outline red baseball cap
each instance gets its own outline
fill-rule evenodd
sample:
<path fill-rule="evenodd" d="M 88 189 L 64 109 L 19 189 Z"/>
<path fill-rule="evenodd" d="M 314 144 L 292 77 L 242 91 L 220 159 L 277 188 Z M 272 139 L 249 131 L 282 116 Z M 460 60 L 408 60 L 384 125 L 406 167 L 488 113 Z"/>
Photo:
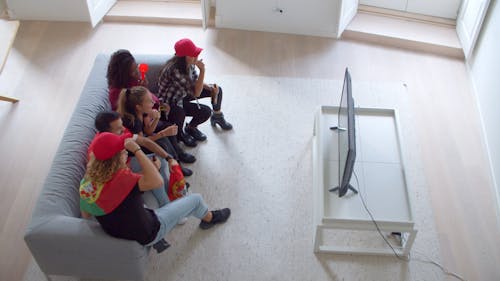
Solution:
<path fill-rule="evenodd" d="M 125 139 L 133 137 L 130 133 L 126 133 L 121 135 L 117 135 L 112 133 L 107 132 L 103 132 L 96 135 L 92 143 L 92 147 L 93 147 L 92 151 L 96 159 L 103 161 L 111 158 L 117 153 L 125 149 L 124 144 Z"/>
<path fill-rule="evenodd" d="M 196 46 L 190 39 L 185 38 L 176 42 L 174 47 L 175 49 L 176 56 L 181 57 L 188 56 L 193 57 L 197 57 L 203 49 Z"/>

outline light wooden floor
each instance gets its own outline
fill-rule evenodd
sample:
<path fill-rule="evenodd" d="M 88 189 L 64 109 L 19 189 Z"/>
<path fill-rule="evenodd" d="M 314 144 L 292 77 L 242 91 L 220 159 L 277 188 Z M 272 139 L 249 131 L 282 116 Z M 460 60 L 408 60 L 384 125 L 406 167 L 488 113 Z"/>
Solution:
<path fill-rule="evenodd" d="M 388 81 L 403 81 L 407 82 L 416 122 L 413 127 L 417 134 L 436 221 L 444 264 L 449 270 L 457 272 L 469 280 L 500 280 L 500 235 L 495 214 L 496 207 L 487 165 L 487 160 L 480 131 L 479 116 L 464 61 L 353 42 L 311 37 L 230 30 L 210 30 L 203 32 L 199 27 L 165 26 L 158 25 L 105 23 L 92 30 L 86 24 L 70 23 L 22 22 L 12 49 L 0 78 L 0 90 L 20 99 L 18 104 L 0 103 L 0 181 L 1 185 L 0 208 L 0 280 L 20 280 L 31 257 L 22 239 L 25 226 L 30 217 L 32 208 L 70 115 L 73 110 L 96 54 L 126 48 L 134 53 L 171 54 L 174 41 L 187 36 L 204 48 L 203 57 L 207 67 L 207 79 L 212 80 L 219 74 L 304 77 L 342 79 L 345 66 L 349 66 L 353 80 Z"/>
<path fill-rule="evenodd" d="M 407 49 L 423 51 L 440 55 L 445 55 L 463 59 L 464 55 L 456 32 L 456 28 L 454 24 L 445 24 L 398 17 L 397 16 L 363 11 L 359 11 L 351 21 L 342 35 L 342 38 L 361 40 L 370 43 L 383 44 L 387 46 L 396 46 Z M 436 20 L 434 17 L 429 20 Z"/>
<path fill-rule="evenodd" d="M 138 23 L 136 22 L 150 23 L 173 24 L 191 25 L 202 26 L 202 20 L 201 5 L 200 1 L 156 1 L 134 0 L 121 0 L 116 3 L 104 18 L 104 21 L 131 22 Z"/>
<path fill-rule="evenodd" d="M 10 21 L 0 18 L 0 73 L 2 69 L 9 51 L 16 35 L 19 25 L 19 21 Z"/>

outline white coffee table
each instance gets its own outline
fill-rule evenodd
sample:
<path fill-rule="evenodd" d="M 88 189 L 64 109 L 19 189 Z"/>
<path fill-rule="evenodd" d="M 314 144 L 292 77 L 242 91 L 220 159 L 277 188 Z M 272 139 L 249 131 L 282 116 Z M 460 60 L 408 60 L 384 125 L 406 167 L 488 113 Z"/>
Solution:
<path fill-rule="evenodd" d="M 402 232 L 402 242 L 394 247 L 398 255 L 407 256 L 415 239 L 417 231 L 414 227 L 413 213 L 404 171 L 404 165 L 397 111 L 393 109 L 371 108 L 356 108 L 356 161 L 354 169 L 356 176 L 352 175 L 351 184 L 360 192 L 384 236 L 393 232 Z M 323 231 L 343 231 L 346 236 L 352 231 L 360 233 L 377 231 L 375 225 L 363 205 L 359 194 L 355 194 L 350 191 L 343 197 L 338 198 L 338 194 L 327 191 L 332 187 L 338 186 L 338 152 L 337 131 L 329 128 L 337 125 L 337 115 L 338 107 L 322 106 L 315 116 L 313 147 L 314 228 L 314 252 L 394 255 L 393 251 L 385 244 L 380 247 L 366 247 L 371 241 L 364 241 L 359 247 L 349 239 L 343 239 L 350 242 L 343 244 L 333 243 L 324 237 Z"/>

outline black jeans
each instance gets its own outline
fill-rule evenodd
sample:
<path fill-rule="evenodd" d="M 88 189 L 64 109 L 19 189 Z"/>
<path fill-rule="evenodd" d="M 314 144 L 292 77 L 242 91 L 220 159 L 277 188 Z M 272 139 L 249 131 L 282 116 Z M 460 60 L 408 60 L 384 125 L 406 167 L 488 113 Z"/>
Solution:
<path fill-rule="evenodd" d="M 196 127 L 209 119 L 212 113 L 212 110 L 207 106 L 203 104 L 199 104 L 196 102 L 194 97 L 190 96 L 183 99 L 183 107 L 179 107 L 178 105 L 174 104 L 170 104 L 170 111 L 168 116 L 168 120 L 178 125 L 178 136 L 182 131 L 183 125 L 185 121 L 185 116 L 192 116 L 192 119 L 188 125 Z M 213 110 L 215 111 L 219 111 L 221 107 L 222 97 L 223 97 L 222 88 L 219 88 L 219 93 L 216 100 L 211 100 Z M 199 98 L 211 98 L 211 94 L 210 90 L 203 89 Z"/>

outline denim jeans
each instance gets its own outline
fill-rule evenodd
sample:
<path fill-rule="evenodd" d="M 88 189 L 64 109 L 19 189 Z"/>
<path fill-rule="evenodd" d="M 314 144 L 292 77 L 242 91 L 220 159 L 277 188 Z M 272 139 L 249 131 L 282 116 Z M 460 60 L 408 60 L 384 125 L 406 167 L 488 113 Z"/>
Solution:
<path fill-rule="evenodd" d="M 165 237 L 167 233 L 171 231 L 177 224 L 180 219 L 191 215 L 197 217 L 195 218 L 201 219 L 207 215 L 208 208 L 200 194 L 191 194 L 184 197 L 175 200 L 171 202 L 160 208 L 154 210 L 160 222 L 160 228 L 155 239 L 145 246 L 149 246 L 153 245 Z"/>
<path fill-rule="evenodd" d="M 169 202 L 167 194 L 169 179 L 169 169 L 168 162 L 163 158 L 156 156 L 160 160 L 161 166 L 159 171 L 162 177 L 165 185 L 151 190 L 154 196 L 157 200 L 160 208 L 165 205 Z M 130 157 L 130 163 L 129 161 L 130 168 L 133 172 L 137 173 L 141 171 L 142 169 L 136 157 Z M 147 158 L 152 158 L 153 154 L 147 154 Z"/>

